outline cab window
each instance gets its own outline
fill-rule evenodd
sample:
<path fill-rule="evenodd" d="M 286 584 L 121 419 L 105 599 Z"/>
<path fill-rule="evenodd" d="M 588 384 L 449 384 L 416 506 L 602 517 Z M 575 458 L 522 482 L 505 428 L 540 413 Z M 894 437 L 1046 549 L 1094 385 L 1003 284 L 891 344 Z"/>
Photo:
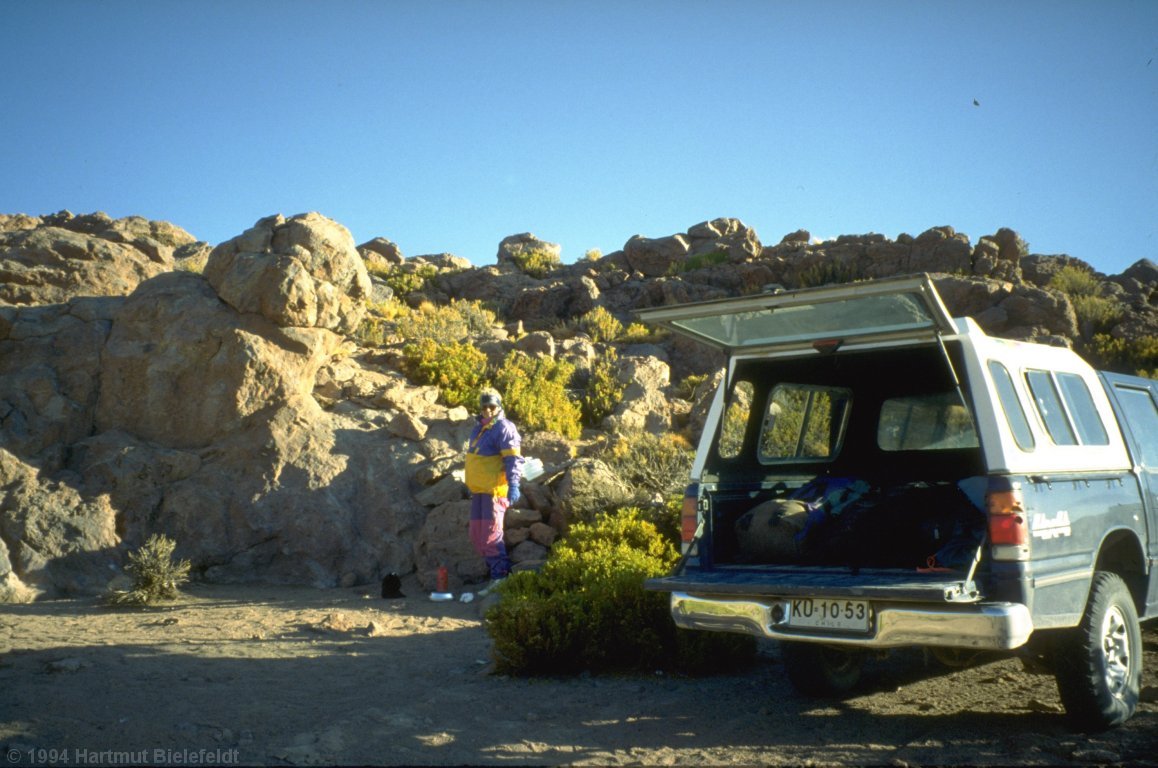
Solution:
<path fill-rule="evenodd" d="M 778 384 L 772 390 L 765 406 L 759 444 L 759 460 L 764 463 L 800 460 L 827 460 L 837 455 L 843 437 L 851 399 L 851 390 L 840 388 L 791 384 Z"/>

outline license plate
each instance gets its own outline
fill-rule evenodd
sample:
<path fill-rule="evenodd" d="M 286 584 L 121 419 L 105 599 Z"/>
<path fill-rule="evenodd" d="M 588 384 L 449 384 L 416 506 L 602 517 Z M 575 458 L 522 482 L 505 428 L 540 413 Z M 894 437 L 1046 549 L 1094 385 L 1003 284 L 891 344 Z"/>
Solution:
<path fill-rule="evenodd" d="M 866 632 L 870 629 L 871 610 L 868 601 L 855 600 L 803 598 L 788 599 L 788 626 L 796 628 L 830 629 L 860 632 Z"/>

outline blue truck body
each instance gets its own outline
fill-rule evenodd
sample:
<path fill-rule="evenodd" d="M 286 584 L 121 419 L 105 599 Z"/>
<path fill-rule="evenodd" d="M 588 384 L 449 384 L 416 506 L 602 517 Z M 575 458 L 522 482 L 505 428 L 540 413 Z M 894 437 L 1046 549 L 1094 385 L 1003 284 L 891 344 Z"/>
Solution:
<path fill-rule="evenodd" d="M 648 581 L 648 589 L 670 592 L 673 619 L 685 628 L 743 633 L 783 641 L 789 677 L 805 693 L 837 693 L 855 684 L 864 651 L 922 645 L 946 656 L 980 650 L 1017 652 L 1055 673 L 1067 711 L 1081 728 L 1108 728 L 1129 718 L 1137 703 L 1141 671 L 1140 622 L 1158 615 L 1158 390 L 1150 379 L 1095 371 L 1069 348 L 989 338 L 972 320 L 950 318 L 930 277 L 923 276 L 644 310 L 639 317 L 723 349 L 729 360 L 701 439 L 684 508 L 684 556 L 673 575 Z"/>

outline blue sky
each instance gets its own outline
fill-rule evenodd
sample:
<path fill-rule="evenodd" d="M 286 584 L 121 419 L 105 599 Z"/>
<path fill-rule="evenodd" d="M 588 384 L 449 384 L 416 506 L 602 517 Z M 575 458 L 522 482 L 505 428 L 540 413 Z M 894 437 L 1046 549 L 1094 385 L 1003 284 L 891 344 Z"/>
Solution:
<path fill-rule="evenodd" d="M 501 238 L 525 231 L 561 245 L 567 263 L 594 247 L 611 253 L 636 234 L 659 238 L 720 215 L 741 218 L 769 245 L 800 227 L 821 238 L 874 231 L 890 237 L 948 224 L 976 240 L 1006 225 L 1019 231 L 1035 253 L 1068 253 L 1112 274 L 1141 258 L 1158 259 L 1158 3 L 1151 0 L 911 2 L 639 1 L 355 2 L 351 0 L 90 1 L 8 0 L 0 4 L 0 69 L 5 83 L 0 132 L 0 212 L 41 215 L 64 209 L 171 221 L 211 244 L 231 238 L 265 215 L 316 210 L 347 226 L 358 243 L 380 236 L 396 241 L 406 256 L 448 252 L 491 265 Z"/>

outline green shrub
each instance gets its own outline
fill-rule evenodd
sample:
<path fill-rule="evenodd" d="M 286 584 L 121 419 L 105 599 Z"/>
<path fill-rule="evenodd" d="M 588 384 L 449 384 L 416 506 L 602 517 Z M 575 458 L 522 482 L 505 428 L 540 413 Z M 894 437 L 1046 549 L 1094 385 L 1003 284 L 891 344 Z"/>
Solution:
<path fill-rule="evenodd" d="M 401 316 L 409 316 L 412 310 L 400 300 L 392 297 L 384 301 L 371 303 L 367 307 L 368 311 L 352 336 L 361 346 L 372 347 L 382 346 L 389 342 L 396 331 L 396 319 Z"/>
<path fill-rule="evenodd" d="M 676 263 L 673 267 L 673 272 L 688 272 L 723 263 L 727 263 L 729 259 L 728 253 L 722 249 L 710 252 L 693 255 L 681 263 Z"/>
<path fill-rule="evenodd" d="M 624 332 L 624 325 L 603 306 L 597 306 L 580 317 L 580 327 L 596 342 L 612 342 L 618 339 Z"/>
<path fill-rule="evenodd" d="M 1130 341 L 1113 337 L 1108 334 L 1095 334 L 1087 350 L 1087 354 L 1092 364 L 1099 368 L 1118 372 L 1138 375 L 1153 379 L 1158 377 L 1158 337 L 1146 336 Z"/>
<path fill-rule="evenodd" d="M 616 434 L 600 453 L 599 458 L 630 486 L 635 489 L 640 501 L 650 501 L 657 496 L 667 499 L 681 497 L 686 487 L 694 457 L 694 449 L 685 438 L 676 434 L 656 435 L 642 430 Z"/>
<path fill-rule="evenodd" d="M 438 271 L 435 266 L 428 264 L 421 264 L 413 268 L 404 268 L 396 267 L 384 273 L 378 273 L 392 290 L 396 297 L 403 298 L 411 293 L 424 289 L 431 279 L 438 275 Z"/>
<path fill-rule="evenodd" d="M 1098 279 L 1092 272 L 1077 266 L 1068 265 L 1060 268 L 1049 280 L 1048 287 L 1059 290 L 1070 297 L 1098 295 L 1100 289 L 1100 283 Z"/>
<path fill-rule="evenodd" d="M 566 389 L 574 373 L 574 366 L 566 361 L 542 357 L 532 357 L 520 351 L 511 351 L 495 376 L 495 385 L 503 395 L 504 408 L 521 426 L 529 430 L 550 430 L 571 439 L 577 439 L 581 432 L 581 406 L 568 396 Z"/>
<path fill-rule="evenodd" d="M 493 640 L 496 666 L 502 672 L 526 674 L 590 671 L 653 671 L 657 669 L 679 669 L 693 673 L 715 665 L 737 664 L 750 658 L 755 646 L 751 638 L 733 635 L 696 633 L 677 629 L 670 618 L 667 594 L 645 591 L 643 580 L 667 574 L 678 558 L 676 547 L 634 508 L 598 517 L 592 524 L 574 524 L 565 539 L 556 544 L 541 572 L 517 572 L 500 587 L 501 601 L 487 613 L 487 628 Z"/>
<path fill-rule="evenodd" d="M 535 249 L 516 253 L 511 256 L 519 270 L 528 275 L 539 278 L 545 277 L 560 266 L 560 260 L 557 254 L 544 250 Z"/>
<path fill-rule="evenodd" d="M 452 300 L 448 305 L 440 305 L 424 302 L 415 309 L 400 315 L 396 322 L 397 333 L 407 341 L 431 340 L 441 344 L 460 342 L 466 337 L 483 332 L 495 323 L 495 313 L 476 301 Z"/>
<path fill-rule="evenodd" d="M 1107 330 L 1119 321 L 1124 313 L 1124 308 L 1117 300 L 1101 295 L 1102 282 L 1092 272 L 1077 266 L 1063 266 L 1051 277 L 1048 286 L 1066 294 L 1072 304 L 1083 336 L 1088 339 L 1094 335 Z"/>
<path fill-rule="evenodd" d="M 583 422 L 592 427 L 598 427 L 603 419 L 612 412 L 621 399 L 625 386 L 618 378 L 618 352 L 613 348 L 609 347 L 598 354 L 593 363 L 581 404 Z"/>
<path fill-rule="evenodd" d="M 707 374 L 691 374 L 684 378 L 675 389 L 676 394 L 679 398 L 690 401 L 694 401 L 700 386 L 711 377 Z"/>
<path fill-rule="evenodd" d="M 361 347 L 379 347 L 384 345 L 389 336 L 390 330 L 386 322 L 380 317 L 372 315 L 366 315 L 352 335 Z"/>
<path fill-rule="evenodd" d="M 636 343 L 655 342 L 665 337 L 669 333 L 665 330 L 653 330 L 641 323 L 630 323 L 617 340 L 623 343 Z"/>
<path fill-rule="evenodd" d="M 1083 336 L 1088 336 L 1106 331 L 1120 321 L 1125 310 L 1119 302 L 1111 298 L 1095 295 L 1077 295 L 1070 298 Z"/>
<path fill-rule="evenodd" d="M 801 271 L 797 276 L 798 286 L 802 288 L 823 286 L 833 284 L 845 284 L 855 282 L 864 278 L 862 271 L 855 265 L 848 263 L 842 263 L 831 260 L 826 260 L 815 264 Z"/>
<path fill-rule="evenodd" d="M 126 591 L 113 591 L 108 597 L 109 603 L 117 605 L 146 605 L 157 601 L 174 599 L 179 596 L 179 587 L 187 582 L 191 565 L 186 559 L 175 563 L 172 558 L 176 543 L 162 534 L 154 534 L 138 549 L 128 554 L 129 563 L 126 567 L 132 578 L 132 588 Z"/>
<path fill-rule="evenodd" d="M 470 407 L 477 403 L 480 394 L 486 383 L 487 359 L 485 354 L 470 344 L 463 342 L 442 343 L 430 338 L 426 338 L 405 346 L 403 352 L 407 373 L 415 380 L 423 384 L 432 384 L 439 387 L 441 402 L 452 407 L 462 405 Z"/>
<path fill-rule="evenodd" d="M 586 251 L 584 255 L 584 260 L 590 262 L 596 262 L 603 258 L 603 254 L 601 250 L 597 248 L 591 248 Z"/>

